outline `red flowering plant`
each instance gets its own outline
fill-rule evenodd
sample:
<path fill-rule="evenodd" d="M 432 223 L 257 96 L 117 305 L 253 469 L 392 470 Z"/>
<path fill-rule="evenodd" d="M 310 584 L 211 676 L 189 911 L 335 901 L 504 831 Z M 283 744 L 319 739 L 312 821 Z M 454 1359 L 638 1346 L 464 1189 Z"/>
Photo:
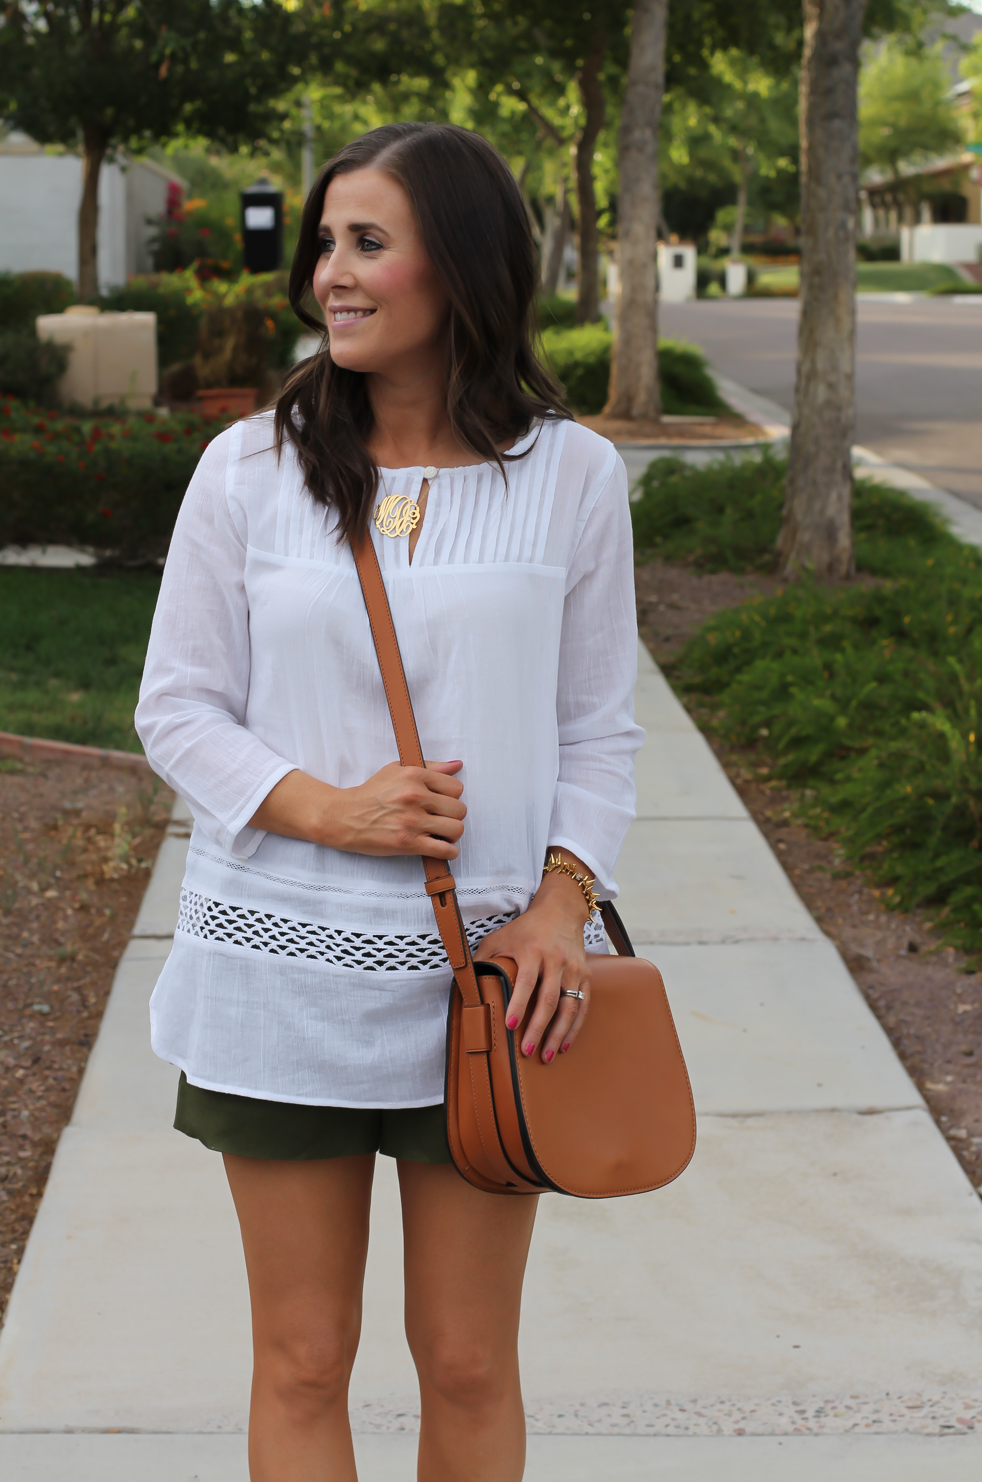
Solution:
<path fill-rule="evenodd" d="M 233 223 L 210 207 L 208 201 L 202 198 L 183 199 L 181 189 L 174 181 L 169 185 L 165 213 L 155 218 L 147 218 L 153 229 L 149 245 L 156 273 L 172 273 L 191 268 L 200 282 L 233 277 L 242 271 L 242 252 Z"/>
<path fill-rule="evenodd" d="M 225 422 L 189 413 L 72 416 L 35 408 L 9 397 L 0 398 L 0 545 L 62 543 L 90 548 L 106 560 L 122 564 L 138 564 L 163 557 L 185 491 L 201 453 Z"/>

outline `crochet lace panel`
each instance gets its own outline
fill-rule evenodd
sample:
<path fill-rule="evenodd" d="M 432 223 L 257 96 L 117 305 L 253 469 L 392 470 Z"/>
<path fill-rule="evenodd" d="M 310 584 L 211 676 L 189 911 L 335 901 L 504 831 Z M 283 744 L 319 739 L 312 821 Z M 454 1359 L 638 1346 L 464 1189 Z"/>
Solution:
<path fill-rule="evenodd" d="M 446 954 L 438 933 L 378 934 L 355 932 L 319 923 L 304 922 L 214 900 L 184 888 L 181 892 L 177 929 L 187 935 L 274 955 L 306 959 L 354 970 L 385 972 L 407 972 L 446 969 Z M 485 937 L 514 918 L 513 913 L 499 913 L 465 924 L 465 931 L 473 953 Z M 584 930 L 587 950 L 606 951 L 606 943 L 599 917 L 594 917 Z"/>

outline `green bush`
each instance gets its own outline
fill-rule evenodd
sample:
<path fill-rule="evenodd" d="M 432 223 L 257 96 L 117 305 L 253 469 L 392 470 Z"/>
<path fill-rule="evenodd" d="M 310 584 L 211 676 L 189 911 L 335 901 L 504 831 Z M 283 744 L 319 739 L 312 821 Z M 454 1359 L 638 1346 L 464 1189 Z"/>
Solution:
<path fill-rule="evenodd" d="M 590 324 L 570 329 L 548 328 L 542 332 L 543 347 L 550 365 L 565 388 L 571 408 L 582 414 L 589 415 L 600 413 L 606 401 L 610 374 L 612 336 L 604 324 Z"/>
<path fill-rule="evenodd" d="M 758 457 L 726 457 L 700 468 L 673 457 L 654 460 L 639 480 L 640 496 L 632 506 L 635 548 L 669 560 L 686 561 L 707 570 L 766 571 L 774 568 L 783 507 L 787 460 L 766 449 Z M 890 575 L 916 567 L 927 555 L 949 547 L 951 540 L 928 506 L 864 479 L 855 481 L 854 530 L 857 566 L 874 575 Z"/>
<path fill-rule="evenodd" d="M 856 246 L 857 258 L 861 261 L 867 262 L 900 261 L 900 246 L 899 239 L 894 237 L 876 239 L 876 238 L 858 240 Z"/>
<path fill-rule="evenodd" d="M 570 405 L 581 415 L 596 415 L 602 411 L 607 399 L 610 374 L 612 335 L 603 324 L 592 324 L 570 330 L 548 329 L 543 332 L 542 341 L 550 365 L 566 389 Z M 662 339 L 659 343 L 659 372 L 663 409 L 668 414 L 716 413 L 728 410 L 720 398 L 701 351 L 696 346 Z"/>
<path fill-rule="evenodd" d="M 722 413 L 729 409 L 720 397 L 702 351 L 696 346 L 679 341 L 659 340 L 659 373 L 663 412 L 670 414 Z"/>
<path fill-rule="evenodd" d="M 131 277 L 125 286 L 108 292 L 98 301 L 103 309 L 154 311 L 157 315 L 158 359 L 161 369 L 193 359 L 198 350 L 203 319 L 210 311 L 228 309 L 245 302 L 261 308 L 268 336 L 267 364 L 282 369 L 291 365 L 297 341 L 304 329 L 288 304 L 286 273 L 242 274 L 236 279 L 201 282 L 192 270 Z"/>
<path fill-rule="evenodd" d="M 32 326 L 10 331 L 0 330 L 0 393 L 44 405 L 51 405 L 55 401 L 55 386 L 69 364 L 70 347 L 48 340 L 40 341 Z"/>
<path fill-rule="evenodd" d="M 536 307 L 539 329 L 558 328 L 568 329 L 576 327 L 576 301 L 556 293 L 550 296 L 539 296 Z"/>
<path fill-rule="evenodd" d="M 74 284 L 62 275 L 54 272 L 34 271 L 21 273 L 0 272 L 0 331 L 34 330 L 36 316 L 60 313 L 75 301 L 76 295 Z"/>
<path fill-rule="evenodd" d="M 91 548 L 122 564 L 140 563 L 164 555 L 185 490 L 202 451 L 223 423 L 187 413 L 160 418 L 152 414 L 68 416 L 32 408 L 10 398 L 0 398 L 0 545 L 63 543 Z"/>
<path fill-rule="evenodd" d="M 671 669 L 681 688 L 714 698 L 717 729 L 739 745 L 754 745 L 769 756 L 777 775 L 806 788 L 804 814 L 819 831 L 834 831 L 843 849 L 885 885 L 888 904 L 930 908 L 949 939 L 977 956 L 982 948 L 982 554 L 953 539 L 930 509 L 897 490 L 858 481 L 855 500 L 856 566 L 880 580 L 829 588 L 803 579 L 775 595 L 719 614 L 702 629 Z M 773 562 L 773 543 L 779 527 L 784 463 L 771 456 L 699 470 L 664 459 L 649 468 L 641 502 L 633 508 L 639 547 L 715 569 L 760 569 Z"/>
<path fill-rule="evenodd" d="M 725 267 L 724 260 L 700 255 L 697 259 L 697 272 L 696 287 L 698 296 L 703 296 L 712 283 L 722 292 L 725 286 Z"/>

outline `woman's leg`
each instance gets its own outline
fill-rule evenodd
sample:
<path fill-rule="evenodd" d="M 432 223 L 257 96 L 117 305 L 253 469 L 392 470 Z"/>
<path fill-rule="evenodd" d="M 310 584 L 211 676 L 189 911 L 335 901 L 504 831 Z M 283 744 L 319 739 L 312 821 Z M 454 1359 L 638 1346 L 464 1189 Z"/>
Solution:
<path fill-rule="evenodd" d="M 510 1197 L 487 1194 L 466 1185 L 452 1166 L 399 1161 L 405 1243 L 407 1335 L 419 1377 L 422 1403 L 418 1482 L 518 1482 L 524 1473 L 525 1427 L 519 1374 L 517 1345 L 522 1285 L 537 1201 L 535 1196 Z"/>
<path fill-rule="evenodd" d="M 374 1155 L 303 1161 L 272 1160 L 225 1155 L 225 1165 L 240 1224 L 251 1295 L 254 1361 L 249 1440 L 251 1482 L 355 1482 L 356 1473 L 347 1410 L 348 1383 L 359 1339 Z"/>

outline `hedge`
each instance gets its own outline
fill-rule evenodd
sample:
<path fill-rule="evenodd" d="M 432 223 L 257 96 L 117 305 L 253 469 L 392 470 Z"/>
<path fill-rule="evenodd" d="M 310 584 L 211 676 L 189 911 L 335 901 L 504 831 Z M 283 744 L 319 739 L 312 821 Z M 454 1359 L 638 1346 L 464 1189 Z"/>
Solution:
<path fill-rule="evenodd" d="M 570 404 L 576 412 L 585 415 L 598 415 L 606 404 L 610 374 L 612 335 L 603 324 L 592 324 L 570 329 L 545 329 L 542 334 L 542 342 L 550 365 L 566 389 Z M 659 371 L 663 412 L 670 414 L 724 413 L 729 409 L 719 395 L 703 354 L 696 346 L 669 340 L 659 340 Z"/>
<path fill-rule="evenodd" d="M 121 564 L 137 564 L 164 556 L 187 485 L 204 448 L 225 423 L 190 414 L 73 417 L 29 407 L 9 397 L 0 397 L 0 545 L 64 543 L 90 548 Z"/>
<path fill-rule="evenodd" d="M 753 747 L 775 775 L 799 788 L 797 810 L 820 834 L 828 834 L 883 887 L 883 903 L 905 909 L 926 907 L 947 940 L 982 960 L 982 553 L 957 541 L 930 508 L 899 491 L 857 479 L 854 500 L 855 564 L 867 580 L 826 587 L 805 577 L 766 598 L 757 598 L 712 617 L 669 668 L 673 684 L 712 703 L 711 727 L 739 746 Z M 642 479 L 642 497 L 632 508 L 637 549 L 707 569 L 739 571 L 774 569 L 787 461 L 768 455 L 698 468 L 665 458 L 651 465 Z"/>
<path fill-rule="evenodd" d="M 56 272 L 37 271 L 20 273 L 0 272 L 0 331 L 16 331 L 33 330 L 36 317 L 42 314 L 57 314 L 76 301 L 76 290 L 71 280 Z"/>

